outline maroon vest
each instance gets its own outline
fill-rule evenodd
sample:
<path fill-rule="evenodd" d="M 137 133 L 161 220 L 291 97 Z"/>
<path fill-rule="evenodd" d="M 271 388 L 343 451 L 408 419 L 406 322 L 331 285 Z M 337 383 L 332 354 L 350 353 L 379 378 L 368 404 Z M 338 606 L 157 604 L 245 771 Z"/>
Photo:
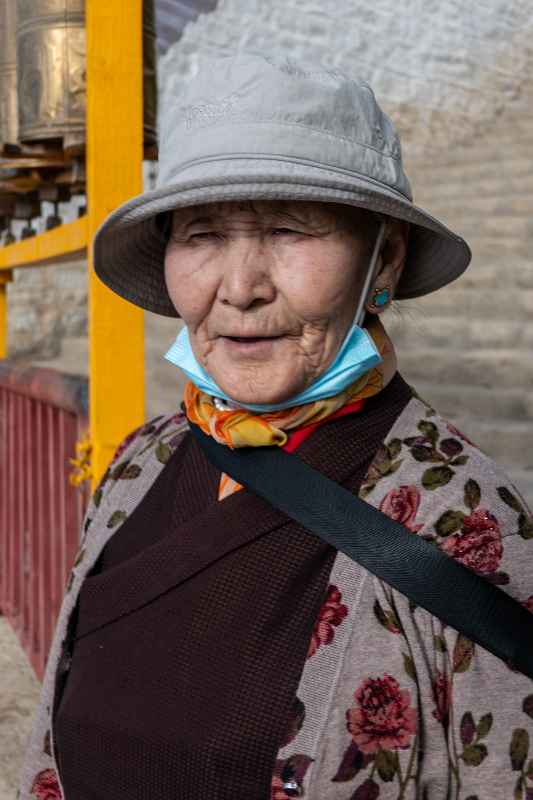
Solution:
<path fill-rule="evenodd" d="M 277 751 L 284 739 L 313 628 L 326 593 L 336 550 L 246 490 L 217 502 L 218 472 L 208 462 L 189 433 L 138 506 L 109 541 L 83 585 L 70 626 L 73 648 L 72 666 L 57 691 L 54 726 L 60 774 L 68 800 L 268 800 Z M 398 373 L 386 389 L 366 402 L 362 411 L 319 427 L 297 450 L 302 459 L 351 490 L 357 491 L 374 454 L 413 393 Z"/>

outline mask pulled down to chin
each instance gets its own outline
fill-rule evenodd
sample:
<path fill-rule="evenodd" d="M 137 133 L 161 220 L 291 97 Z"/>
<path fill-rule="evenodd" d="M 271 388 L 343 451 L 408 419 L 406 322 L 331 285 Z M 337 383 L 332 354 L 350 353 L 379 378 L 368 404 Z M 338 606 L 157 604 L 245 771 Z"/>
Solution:
<path fill-rule="evenodd" d="M 182 329 L 164 356 L 170 363 L 180 368 L 195 385 L 203 392 L 226 402 L 230 408 L 242 408 L 259 413 L 277 411 L 334 396 L 346 388 L 359 377 L 383 361 L 373 340 L 365 329 L 357 325 L 353 324 L 349 330 L 333 362 L 314 382 L 297 394 L 283 401 L 276 403 L 255 404 L 238 402 L 227 395 L 216 383 L 197 360 L 192 350 L 187 327 Z"/>

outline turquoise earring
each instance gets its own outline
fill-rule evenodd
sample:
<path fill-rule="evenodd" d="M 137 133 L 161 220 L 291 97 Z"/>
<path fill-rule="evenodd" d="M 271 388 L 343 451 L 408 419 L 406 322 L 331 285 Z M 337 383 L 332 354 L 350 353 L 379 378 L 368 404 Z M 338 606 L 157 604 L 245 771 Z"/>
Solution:
<path fill-rule="evenodd" d="M 372 300 L 370 304 L 378 308 L 384 307 L 391 299 L 391 291 L 389 287 L 385 287 L 380 289 L 375 289 L 373 295 Z"/>

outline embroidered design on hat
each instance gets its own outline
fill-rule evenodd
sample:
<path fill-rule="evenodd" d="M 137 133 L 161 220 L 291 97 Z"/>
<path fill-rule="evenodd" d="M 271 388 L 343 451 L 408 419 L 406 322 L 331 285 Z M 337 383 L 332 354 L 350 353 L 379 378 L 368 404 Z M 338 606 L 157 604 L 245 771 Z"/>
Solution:
<path fill-rule="evenodd" d="M 184 121 L 185 127 L 189 129 L 193 128 L 205 127 L 212 123 L 226 118 L 235 116 L 238 93 L 234 92 L 218 102 L 209 102 L 192 105 L 184 106 L 182 110 L 184 117 Z"/>

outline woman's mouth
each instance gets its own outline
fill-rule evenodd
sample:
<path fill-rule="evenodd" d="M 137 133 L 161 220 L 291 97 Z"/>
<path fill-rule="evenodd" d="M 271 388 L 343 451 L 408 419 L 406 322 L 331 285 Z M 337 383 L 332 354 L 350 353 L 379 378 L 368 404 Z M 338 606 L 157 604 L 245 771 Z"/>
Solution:
<path fill-rule="evenodd" d="M 279 336 L 269 336 L 271 337 L 263 336 L 247 336 L 245 337 L 233 336 L 226 337 L 232 341 L 246 343 L 253 343 L 263 341 L 268 341 L 280 338 Z"/>
<path fill-rule="evenodd" d="M 268 358 L 271 353 L 275 343 L 283 338 L 282 336 L 223 336 L 222 339 L 231 354 L 236 357 L 240 356 L 245 357 L 247 356 L 255 358 Z"/>

